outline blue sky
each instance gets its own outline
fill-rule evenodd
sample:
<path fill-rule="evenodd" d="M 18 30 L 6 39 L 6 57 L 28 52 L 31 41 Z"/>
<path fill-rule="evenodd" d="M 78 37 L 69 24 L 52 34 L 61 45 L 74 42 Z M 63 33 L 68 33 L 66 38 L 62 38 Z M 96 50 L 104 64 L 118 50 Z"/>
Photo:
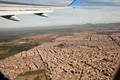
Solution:
<path fill-rule="evenodd" d="M 120 0 L 81 0 L 81 2 L 77 8 L 75 9 L 67 9 L 53 10 L 55 11 L 51 13 L 47 13 L 50 17 L 51 18 L 46 18 L 38 16 L 33 14 L 25 15 L 15 15 L 21 20 L 20 22 L 16 22 L 12 21 L 2 18 L 0 18 L 0 28 L 12 28 L 29 27 L 38 27 L 53 26 L 66 25 L 79 24 L 94 23 L 92 24 L 99 23 L 109 23 L 120 22 Z M 0 0 L 1 1 L 7 1 L 16 2 L 29 3 L 40 4 L 53 5 L 57 5 L 64 6 L 69 4 L 74 0 Z"/>

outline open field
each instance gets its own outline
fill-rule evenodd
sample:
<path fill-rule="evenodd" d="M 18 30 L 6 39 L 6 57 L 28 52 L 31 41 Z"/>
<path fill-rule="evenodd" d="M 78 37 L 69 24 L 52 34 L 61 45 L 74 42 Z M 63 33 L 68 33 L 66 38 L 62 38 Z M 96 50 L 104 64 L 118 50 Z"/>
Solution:
<path fill-rule="evenodd" d="M 10 56 L 15 55 L 15 54 L 20 52 L 22 51 L 26 51 L 37 46 L 42 44 L 46 42 L 50 42 L 54 40 L 58 37 L 67 35 L 71 35 L 72 34 L 68 32 L 73 30 L 71 29 L 73 28 L 68 29 L 70 28 L 64 29 L 45 29 L 37 28 L 39 29 L 35 28 L 36 29 L 32 28 L 33 29 L 29 28 L 31 29 L 27 28 L 29 29 L 25 28 L 28 30 L 22 29 L 6 29 L 0 30 L 0 34 L 1 32 L 0 37 L 0 59 L 3 59 Z"/>
<path fill-rule="evenodd" d="M 12 79 L 15 80 L 31 80 L 29 79 L 34 80 L 48 80 L 48 78 L 46 74 L 46 71 L 44 70 L 37 70 L 35 71 L 31 71 L 25 72 L 23 75 L 22 73 L 18 75 L 16 79 Z"/>

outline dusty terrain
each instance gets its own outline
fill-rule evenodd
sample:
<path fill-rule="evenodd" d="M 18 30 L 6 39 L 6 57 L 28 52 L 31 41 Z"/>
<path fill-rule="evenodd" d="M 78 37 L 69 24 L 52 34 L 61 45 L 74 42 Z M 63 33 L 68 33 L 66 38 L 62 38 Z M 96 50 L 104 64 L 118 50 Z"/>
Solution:
<path fill-rule="evenodd" d="M 12 79 L 16 78 L 18 74 L 24 73 L 27 71 L 32 71 L 42 69 L 47 69 L 47 74 L 50 79 L 55 80 L 95 80 L 93 79 L 100 80 L 111 80 L 118 64 L 120 59 L 120 43 L 119 45 L 120 40 L 119 33 L 109 34 L 111 35 L 105 34 L 98 34 L 94 31 L 85 31 L 87 32 L 74 33 L 73 36 L 63 36 L 58 38 L 52 42 L 48 42 L 29 50 L 21 52 L 15 55 L 2 60 L 0 60 L 0 71 L 7 77 L 11 79 Z"/>

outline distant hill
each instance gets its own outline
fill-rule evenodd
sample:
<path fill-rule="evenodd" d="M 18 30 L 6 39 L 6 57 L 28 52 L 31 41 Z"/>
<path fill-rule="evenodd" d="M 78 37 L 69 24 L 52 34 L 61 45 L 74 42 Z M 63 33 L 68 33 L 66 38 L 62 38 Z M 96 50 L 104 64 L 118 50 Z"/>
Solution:
<path fill-rule="evenodd" d="M 99 28 L 97 27 L 102 28 L 116 28 L 120 27 L 120 23 L 109 23 L 103 24 L 99 23 L 101 24 L 86 24 L 83 26 L 92 27 L 96 27 Z"/>
<path fill-rule="evenodd" d="M 16 39 L 26 36 L 36 35 L 43 34 L 60 33 L 59 34 L 63 33 L 67 34 L 65 33 L 73 32 L 77 32 L 84 31 L 89 29 L 94 30 L 92 29 L 107 28 L 113 28 L 111 29 L 115 28 L 119 28 L 120 27 L 120 23 L 112 23 L 100 24 L 96 24 L 86 23 L 88 24 L 77 25 L 73 24 L 75 25 L 63 25 L 59 26 L 45 27 L 35 27 L 21 28 L 0 28 L 0 42 L 6 42 Z"/>
<path fill-rule="evenodd" d="M 26 30 L 25 31 L 33 30 L 37 30 L 41 29 L 39 30 L 44 29 L 58 29 L 71 28 L 80 27 L 78 28 L 91 27 L 99 27 L 104 28 L 102 27 L 107 28 L 107 27 L 111 28 L 115 28 L 120 27 L 120 22 L 116 23 L 103 23 L 93 24 L 89 23 L 80 25 L 75 24 L 71 25 L 62 25 L 58 26 L 44 27 L 39 27 L 41 26 L 36 27 L 32 27 L 20 28 L 0 28 L 0 31 L 12 31 L 16 30 L 14 31 L 19 30 L 24 30 L 22 31 Z"/>

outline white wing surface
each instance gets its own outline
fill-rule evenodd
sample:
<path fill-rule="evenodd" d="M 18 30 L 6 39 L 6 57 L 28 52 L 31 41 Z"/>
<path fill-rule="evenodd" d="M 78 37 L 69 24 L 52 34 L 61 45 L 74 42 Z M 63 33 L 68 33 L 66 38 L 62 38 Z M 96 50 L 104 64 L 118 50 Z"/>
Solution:
<path fill-rule="evenodd" d="M 0 1 L 0 16 L 4 18 L 16 21 L 20 21 L 19 20 L 15 15 L 24 14 L 34 14 L 44 17 L 48 17 L 48 15 L 44 13 L 53 12 L 54 9 L 58 9 L 71 8 L 72 7 L 73 8 L 77 7 L 80 2 L 80 0 L 75 0 L 68 6 L 60 6 L 46 5 L 42 5 L 30 4 L 20 3 L 8 2 Z"/>

